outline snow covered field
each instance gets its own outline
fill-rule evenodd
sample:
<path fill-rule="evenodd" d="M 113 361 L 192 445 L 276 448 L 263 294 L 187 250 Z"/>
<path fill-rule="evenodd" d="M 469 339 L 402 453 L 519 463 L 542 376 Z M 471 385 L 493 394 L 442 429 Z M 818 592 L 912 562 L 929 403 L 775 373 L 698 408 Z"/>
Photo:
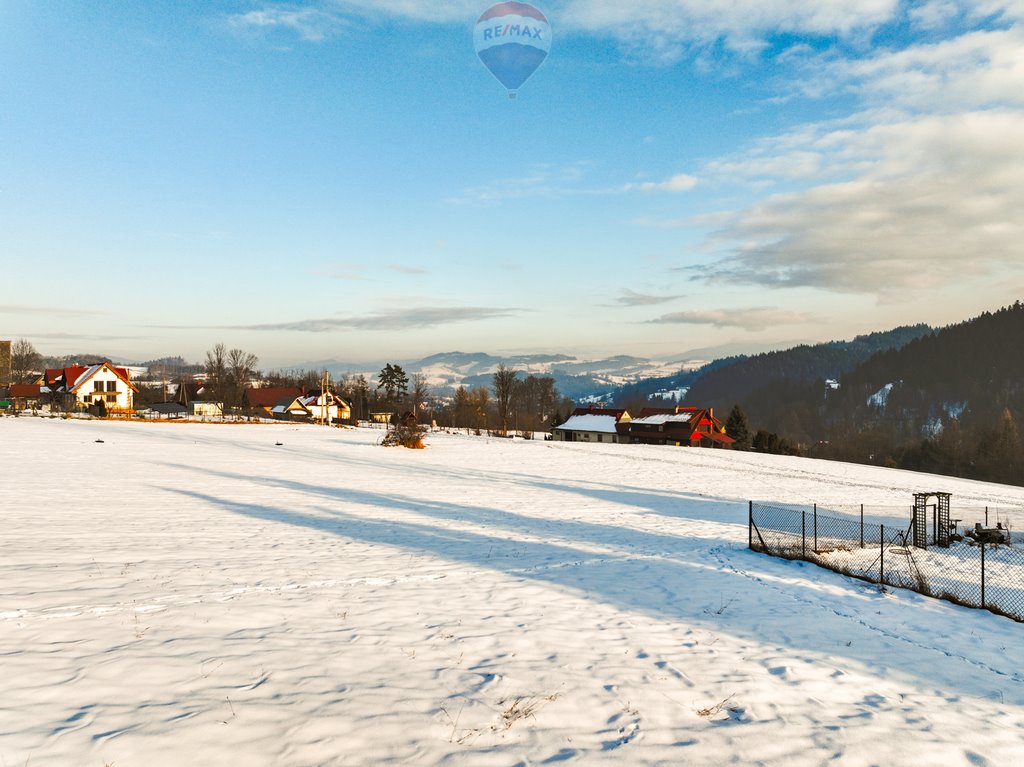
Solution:
<path fill-rule="evenodd" d="M 433 434 L 425 451 L 379 448 L 381 432 L 310 427 L 92 422 L 2 418 L 0 424 L 0 767 L 52 765 L 502 765 L 1012 765 L 1024 763 L 1024 624 L 897 590 L 888 593 L 809 565 L 766 557 L 747 551 L 746 499 L 810 503 L 908 503 L 913 490 L 949 490 L 955 504 L 1024 505 L 1024 490 L 864 467 L 780 457 L 657 447 L 509 441 Z"/>

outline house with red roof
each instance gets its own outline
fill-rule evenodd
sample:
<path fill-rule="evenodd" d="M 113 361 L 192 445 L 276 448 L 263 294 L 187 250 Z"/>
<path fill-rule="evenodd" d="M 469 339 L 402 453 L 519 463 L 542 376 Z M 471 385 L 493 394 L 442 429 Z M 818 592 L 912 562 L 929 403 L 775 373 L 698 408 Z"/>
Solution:
<path fill-rule="evenodd" d="M 626 423 L 621 423 L 617 426 L 620 441 L 638 444 L 645 444 L 729 448 L 736 442 L 727 435 L 724 423 L 715 417 L 713 408 L 705 409 L 693 407 L 676 407 L 672 408 L 644 408 L 637 417 Z"/>
<path fill-rule="evenodd" d="M 40 393 L 48 395 L 52 400 L 63 396 L 65 407 L 75 410 L 85 409 L 102 404 L 106 412 L 128 413 L 134 411 L 134 395 L 139 391 L 131 381 L 129 369 L 115 366 L 109 361 L 89 366 L 73 365 L 65 368 L 47 369 L 44 374 Z"/>
<path fill-rule="evenodd" d="M 8 397 L 16 411 L 37 408 L 39 403 L 41 386 L 37 384 L 11 384 L 8 393 Z"/>
<path fill-rule="evenodd" d="M 261 416 L 272 417 L 274 408 L 286 399 L 290 402 L 306 394 L 302 387 L 258 387 L 250 386 L 245 388 L 243 396 L 243 407 L 250 413 Z"/>

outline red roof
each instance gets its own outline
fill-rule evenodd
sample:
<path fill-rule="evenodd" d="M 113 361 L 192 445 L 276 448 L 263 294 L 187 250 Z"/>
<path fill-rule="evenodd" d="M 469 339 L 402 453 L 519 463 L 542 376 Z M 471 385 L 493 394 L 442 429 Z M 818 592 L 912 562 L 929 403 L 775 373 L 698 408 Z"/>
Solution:
<path fill-rule="evenodd" d="M 105 367 L 110 370 L 121 379 L 134 391 L 138 391 L 137 387 L 131 383 L 129 371 L 125 368 L 114 367 L 110 362 L 105 362 L 85 368 L 80 366 L 64 369 L 64 387 L 70 391 L 75 390 L 83 374 L 89 371 L 93 371 L 89 378 L 81 381 L 82 386 L 97 373 Z"/>
<path fill-rule="evenodd" d="M 45 372 L 45 380 L 47 385 L 51 386 L 61 381 L 67 386 L 73 386 L 79 377 L 90 368 L 79 365 L 74 365 L 65 368 L 57 369 L 47 369 Z"/>
<path fill-rule="evenodd" d="M 40 392 L 41 386 L 36 384 L 12 384 L 9 388 L 9 396 L 19 398 L 35 398 L 40 396 Z"/>
<path fill-rule="evenodd" d="M 265 388 L 246 388 L 245 393 L 247 404 L 254 407 L 270 408 L 274 407 L 279 401 L 286 398 L 293 399 L 303 395 L 304 393 L 301 387 L 267 387 Z"/>
<path fill-rule="evenodd" d="M 716 431 L 713 431 L 709 433 L 694 433 L 692 439 L 694 440 L 707 438 L 722 444 L 734 444 L 736 440 L 727 435 Z"/>
<path fill-rule="evenodd" d="M 84 366 L 76 364 L 64 368 L 56 369 L 46 369 L 45 374 L 45 379 L 46 385 L 51 386 L 56 383 L 60 382 L 67 387 L 72 387 L 85 372 L 95 366 Z M 130 383 L 130 374 L 127 368 L 117 367 L 109 363 L 100 363 L 100 366 L 104 364 L 127 383 Z"/>

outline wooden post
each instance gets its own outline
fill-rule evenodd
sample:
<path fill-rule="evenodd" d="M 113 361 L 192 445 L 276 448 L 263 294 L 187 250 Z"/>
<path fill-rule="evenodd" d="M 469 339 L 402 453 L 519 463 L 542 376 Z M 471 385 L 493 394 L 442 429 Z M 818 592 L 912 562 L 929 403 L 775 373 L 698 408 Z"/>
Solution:
<path fill-rule="evenodd" d="M 749 501 L 748 524 L 748 548 L 753 549 L 753 501 Z"/>
<path fill-rule="evenodd" d="M 806 512 L 802 510 L 802 557 L 806 560 Z"/>
<path fill-rule="evenodd" d="M 880 583 L 884 586 L 884 552 L 885 546 L 884 525 L 880 525 L 880 538 L 881 542 L 880 553 Z"/>
<path fill-rule="evenodd" d="M 981 550 L 981 607 L 986 609 L 985 580 L 985 553 L 986 545 L 982 543 L 980 544 Z"/>

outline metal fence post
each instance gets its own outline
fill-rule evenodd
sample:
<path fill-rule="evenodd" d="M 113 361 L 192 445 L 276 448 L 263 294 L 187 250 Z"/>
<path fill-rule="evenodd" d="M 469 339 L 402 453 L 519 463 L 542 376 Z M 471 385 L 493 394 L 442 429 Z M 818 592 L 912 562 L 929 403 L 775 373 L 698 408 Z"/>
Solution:
<path fill-rule="evenodd" d="M 802 557 L 806 560 L 806 512 L 802 510 Z"/>
<path fill-rule="evenodd" d="M 989 508 L 987 505 L 985 508 L 985 528 L 989 527 Z"/>
<path fill-rule="evenodd" d="M 863 549 L 865 545 L 864 540 L 864 504 L 860 504 L 860 547 Z"/>
<path fill-rule="evenodd" d="M 749 503 L 748 526 L 748 548 L 753 549 L 753 503 L 752 499 Z"/>
<path fill-rule="evenodd" d="M 884 555 L 885 545 L 884 525 L 880 525 L 880 583 L 884 586 Z"/>
<path fill-rule="evenodd" d="M 816 554 L 818 551 L 818 536 L 817 513 L 817 504 L 814 504 L 814 518 L 813 522 L 814 526 L 814 546 L 813 550 Z"/>
<path fill-rule="evenodd" d="M 981 608 L 986 609 L 985 587 L 986 585 L 985 580 L 985 551 L 986 547 L 984 543 L 980 543 L 981 551 Z"/>

